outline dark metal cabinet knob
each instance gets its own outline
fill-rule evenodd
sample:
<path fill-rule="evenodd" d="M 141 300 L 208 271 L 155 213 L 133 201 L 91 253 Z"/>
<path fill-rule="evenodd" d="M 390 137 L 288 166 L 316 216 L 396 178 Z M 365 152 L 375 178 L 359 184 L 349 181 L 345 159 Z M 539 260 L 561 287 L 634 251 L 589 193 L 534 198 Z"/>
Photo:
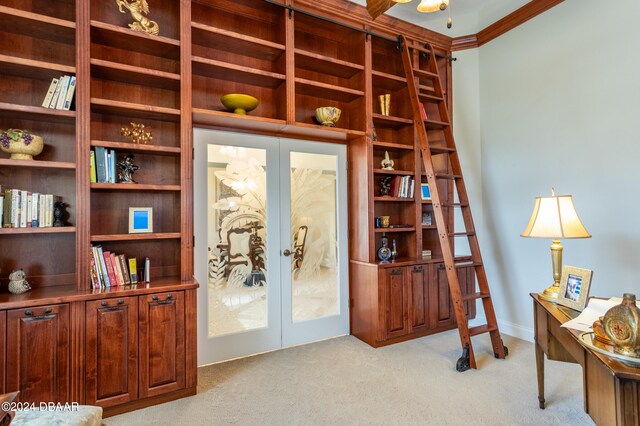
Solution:
<path fill-rule="evenodd" d="M 172 294 L 168 294 L 167 297 L 167 299 L 172 299 L 173 295 L 172 297 Z"/>
<path fill-rule="evenodd" d="M 152 300 L 157 301 L 158 300 L 158 296 L 156 295 L 157 296 L 152 296 Z"/>
<path fill-rule="evenodd" d="M 117 301 L 118 306 L 119 305 L 120 305 L 124 304 L 124 300 L 120 299 Z"/>
<path fill-rule="evenodd" d="M 103 307 L 108 305 L 109 304 L 105 301 L 102 301 L 101 303 L 101 307 L 102 305 Z"/>
<path fill-rule="evenodd" d="M 46 308 L 44 312 L 46 314 L 48 314 L 52 312 L 52 308 Z"/>
<path fill-rule="evenodd" d="M 25 315 L 27 316 L 31 316 L 33 315 L 33 311 L 29 310 L 27 310 L 26 312 L 25 310 Z"/>

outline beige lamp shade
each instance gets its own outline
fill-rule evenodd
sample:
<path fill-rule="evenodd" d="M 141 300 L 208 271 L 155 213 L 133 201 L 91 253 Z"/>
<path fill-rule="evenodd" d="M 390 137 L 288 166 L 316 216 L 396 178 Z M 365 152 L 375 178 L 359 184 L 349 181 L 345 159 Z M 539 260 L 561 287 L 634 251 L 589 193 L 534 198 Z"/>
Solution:
<path fill-rule="evenodd" d="M 525 237 L 548 238 L 558 239 L 563 238 L 590 238 L 591 236 L 581 222 L 575 209 L 571 195 L 562 195 L 560 196 L 537 197 L 535 203 L 532 215 L 528 224 L 521 236 Z"/>
<path fill-rule="evenodd" d="M 418 11 L 426 13 L 439 11 L 444 10 L 449 6 L 449 0 L 422 0 L 417 8 Z"/>

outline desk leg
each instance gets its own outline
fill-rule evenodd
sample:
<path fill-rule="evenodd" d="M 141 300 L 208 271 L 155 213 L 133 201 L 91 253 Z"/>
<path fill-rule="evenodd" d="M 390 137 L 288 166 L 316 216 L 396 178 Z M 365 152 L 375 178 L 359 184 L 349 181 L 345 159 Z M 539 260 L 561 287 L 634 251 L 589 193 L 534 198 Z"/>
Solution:
<path fill-rule="evenodd" d="M 539 409 L 545 409 L 544 386 L 544 353 L 542 347 L 536 342 L 535 346 L 537 375 L 538 389 Z"/>

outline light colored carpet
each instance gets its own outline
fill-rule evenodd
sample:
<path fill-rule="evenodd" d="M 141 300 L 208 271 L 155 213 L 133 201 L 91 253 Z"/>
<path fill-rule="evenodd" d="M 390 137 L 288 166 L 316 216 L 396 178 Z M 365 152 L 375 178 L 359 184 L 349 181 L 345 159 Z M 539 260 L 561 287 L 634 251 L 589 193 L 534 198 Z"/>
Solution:
<path fill-rule="evenodd" d="M 110 426 L 176 424 L 203 425 L 414 425 L 589 425 L 594 423 L 583 410 L 581 369 L 578 365 L 546 361 L 546 390 L 547 408 L 541 411 L 538 407 L 534 349 L 533 344 L 505 336 L 510 355 L 506 361 L 493 359 L 488 336 L 474 338 L 479 369 L 461 373 L 455 372 L 454 363 L 461 354 L 456 330 L 374 350 L 351 335 L 234 361 L 200 368 L 198 395 L 180 400 L 107 419 L 105 423 Z"/>

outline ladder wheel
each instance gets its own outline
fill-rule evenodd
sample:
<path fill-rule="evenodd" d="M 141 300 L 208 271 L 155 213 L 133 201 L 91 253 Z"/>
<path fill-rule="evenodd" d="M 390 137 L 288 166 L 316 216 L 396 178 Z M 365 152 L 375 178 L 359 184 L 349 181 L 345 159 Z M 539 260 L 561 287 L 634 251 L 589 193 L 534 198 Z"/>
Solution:
<path fill-rule="evenodd" d="M 458 372 L 462 372 L 466 371 L 470 369 L 470 356 L 469 352 L 470 350 L 470 346 L 468 342 L 463 349 L 463 352 L 461 357 L 457 360 L 456 365 L 456 369 Z"/>
<path fill-rule="evenodd" d="M 506 357 L 510 354 L 509 353 L 508 347 L 503 345 L 503 348 L 505 357 Z M 500 357 L 498 353 L 494 353 L 494 357 L 497 359 L 501 358 Z"/>
<path fill-rule="evenodd" d="M 466 371 L 470 369 L 469 359 L 464 357 L 462 357 L 457 360 L 456 367 L 457 372 L 462 372 Z"/>

